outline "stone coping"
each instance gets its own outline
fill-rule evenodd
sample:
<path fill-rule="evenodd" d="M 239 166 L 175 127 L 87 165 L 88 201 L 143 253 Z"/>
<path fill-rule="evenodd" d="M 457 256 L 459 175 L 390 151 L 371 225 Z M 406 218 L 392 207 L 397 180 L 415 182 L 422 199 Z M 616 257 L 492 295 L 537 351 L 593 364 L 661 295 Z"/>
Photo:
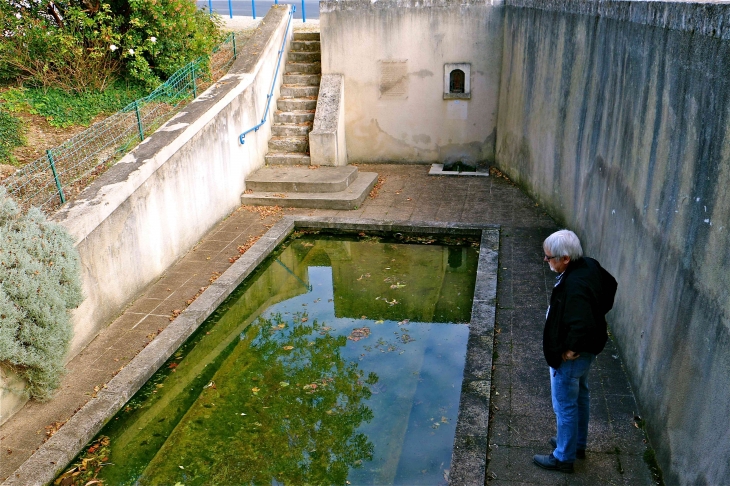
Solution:
<path fill-rule="evenodd" d="M 499 226 L 467 223 L 391 221 L 326 217 L 285 216 L 267 232 L 106 385 L 103 389 L 74 415 L 2 484 L 22 486 L 49 484 L 70 463 L 79 452 L 241 283 L 283 241 L 296 229 L 331 229 L 345 232 L 354 231 L 442 234 L 481 236 L 481 241 L 466 358 L 450 475 L 450 484 L 483 484 L 485 473 L 494 330 L 499 239 Z"/>
<path fill-rule="evenodd" d="M 547 11 L 586 15 L 699 34 L 724 39 L 730 39 L 730 2 L 725 0 L 657 1 L 635 0 L 505 0 L 505 6 L 509 8 L 529 8 Z"/>

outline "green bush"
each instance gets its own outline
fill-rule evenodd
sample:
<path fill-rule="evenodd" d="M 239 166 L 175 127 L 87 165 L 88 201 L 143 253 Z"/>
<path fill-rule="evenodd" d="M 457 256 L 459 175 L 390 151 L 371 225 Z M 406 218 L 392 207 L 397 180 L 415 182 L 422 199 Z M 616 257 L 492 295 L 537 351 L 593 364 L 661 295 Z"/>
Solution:
<path fill-rule="evenodd" d="M 8 112 L 2 104 L 0 104 L 0 163 L 7 163 L 15 166 L 15 160 L 12 154 L 13 149 L 17 147 L 25 144 L 25 140 L 23 130 L 24 129 L 22 121 Z"/>
<path fill-rule="evenodd" d="M 78 306 L 82 300 L 79 257 L 72 239 L 62 226 L 47 220 L 38 209 L 34 208 L 23 214 L 15 202 L 7 195 L 4 188 L 0 187 L 0 365 L 10 368 L 29 383 L 25 393 L 30 397 L 41 400 L 48 399 L 59 385 L 64 369 L 63 363 L 73 332 L 69 310 Z"/>
<path fill-rule="evenodd" d="M 197 8 L 194 0 L 6 0 L 0 3 L 0 28 L 5 34 L 0 47 L 0 78 L 6 82 L 16 80 L 45 88 L 52 87 L 75 91 L 104 90 L 118 75 L 153 87 L 192 60 L 210 53 L 219 40 L 220 35 L 217 21 Z"/>

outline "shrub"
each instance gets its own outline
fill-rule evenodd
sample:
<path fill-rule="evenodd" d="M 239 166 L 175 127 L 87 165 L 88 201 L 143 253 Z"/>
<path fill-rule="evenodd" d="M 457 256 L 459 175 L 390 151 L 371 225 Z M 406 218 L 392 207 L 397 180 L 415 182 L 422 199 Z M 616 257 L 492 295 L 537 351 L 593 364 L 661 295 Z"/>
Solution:
<path fill-rule="evenodd" d="M 4 38 L 0 51 L 0 75 L 7 80 L 16 80 L 45 88 L 56 87 L 69 91 L 102 90 L 118 76 L 122 61 L 109 50 L 109 45 L 121 36 L 117 31 L 120 21 L 112 15 L 108 5 L 102 4 L 93 15 L 79 6 L 69 5 L 65 8 L 56 8 L 56 3 L 49 0 L 33 0 L 27 1 L 10 0 L 2 4 Z"/>
<path fill-rule="evenodd" d="M 25 144 L 25 140 L 23 130 L 24 128 L 21 120 L 9 113 L 1 103 L 0 106 L 0 163 L 8 163 L 15 165 L 15 160 L 12 154 L 12 150 L 17 147 Z"/>
<path fill-rule="evenodd" d="M 82 300 L 79 257 L 72 239 L 62 226 L 47 220 L 40 210 L 33 208 L 23 215 L 13 200 L 7 196 L 4 188 L 0 187 L 0 364 L 9 368 L 26 380 L 29 385 L 25 391 L 28 396 L 41 400 L 48 399 L 59 385 L 64 369 L 63 363 L 73 332 L 69 310 L 78 306 Z"/>
<path fill-rule="evenodd" d="M 0 79 L 21 81 L 44 87 L 58 87 L 68 91 L 104 90 L 119 74 L 152 88 L 192 60 L 210 53 L 219 40 L 219 27 L 216 20 L 197 8 L 194 0 L 37 0 L 6 0 L 0 3 L 0 28 L 4 37 L 0 47 Z"/>

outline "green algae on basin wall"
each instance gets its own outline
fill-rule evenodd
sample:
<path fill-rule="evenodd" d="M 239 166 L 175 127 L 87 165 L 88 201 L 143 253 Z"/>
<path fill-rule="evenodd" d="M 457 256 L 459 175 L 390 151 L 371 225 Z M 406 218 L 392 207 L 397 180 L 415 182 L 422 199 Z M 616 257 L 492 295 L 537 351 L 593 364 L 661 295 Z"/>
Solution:
<path fill-rule="evenodd" d="M 353 238 L 295 235 L 233 293 L 101 432 L 104 448 L 87 447 L 85 480 L 95 476 L 107 484 L 340 484 L 351 483 L 402 484 L 437 484 L 447 479 L 458 410 L 468 328 L 478 255 L 471 242 L 461 240 L 450 246 L 406 244 L 369 237 Z M 433 243 L 433 239 L 417 238 L 420 242 Z"/>

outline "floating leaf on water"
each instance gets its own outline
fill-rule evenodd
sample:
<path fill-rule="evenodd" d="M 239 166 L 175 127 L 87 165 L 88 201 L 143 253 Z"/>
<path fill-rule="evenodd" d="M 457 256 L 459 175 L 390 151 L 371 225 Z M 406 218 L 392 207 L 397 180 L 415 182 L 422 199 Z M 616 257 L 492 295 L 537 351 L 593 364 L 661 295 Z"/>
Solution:
<path fill-rule="evenodd" d="M 449 421 L 449 420 L 446 416 L 442 416 L 441 419 L 441 423 L 448 423 Z"/>
<path fill-rule="evenodd" d="M 290 345 L 286 345 L 288 346 L 283 346 L 282 349 L 287 350 L 292 350 L 294 347 Z"/>
<path fill-rule="evenodd" d="M 384 320 L 380 319 L 382 320 L 379 320 L 375 321 L 375 324 L 383 324 L 384 322 Z"/>
<path fill-rule="evenodd" d="M 308 321 L 308 318 L 307 317 L 303 317 L 302 319 L 301 317 L 301 322 L 303 323 Z"/>
<path fill-rule="evenodd" d="M 282 381 L 278 384 L 282 387 L 286 387 L 289 386 L 289 383 L 285 381 Z"/>
<path fill-rule="evenodd" d="M 286 324 L 282 323 L 277 325 L 277 328 L 282 329 L 286 327 Z"/>
<path fill-rule="evenodd" d="M 367 327 L 363 327 L 361 328 L 355 328 L 348 337 L 347 340 L 357 341 L 366 338 L 370 335 L 370 329 Z"/>

